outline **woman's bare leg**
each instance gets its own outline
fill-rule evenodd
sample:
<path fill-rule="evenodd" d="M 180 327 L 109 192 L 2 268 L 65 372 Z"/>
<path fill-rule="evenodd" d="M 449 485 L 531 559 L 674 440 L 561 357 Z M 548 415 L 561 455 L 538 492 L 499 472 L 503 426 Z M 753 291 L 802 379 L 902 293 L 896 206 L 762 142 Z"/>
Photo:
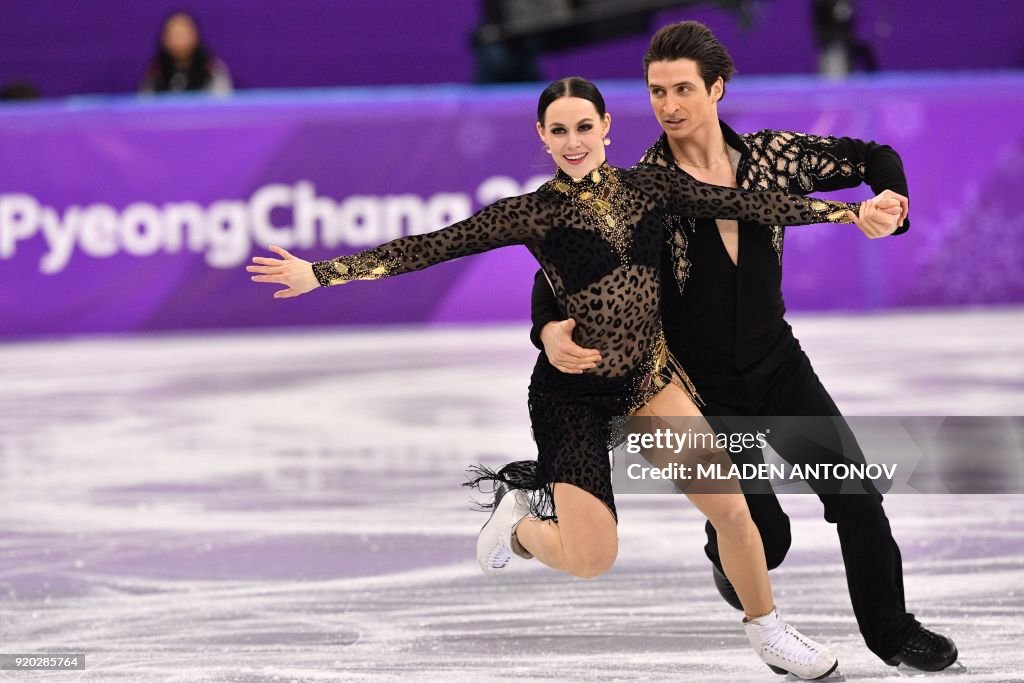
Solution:
<path fill-rule="evenodd" d="M 723 493 L 687 493 L 688 498 L 705 515 L 715 528 L 719 538 L 720 555 L 724 572 L 734 587 L 748 617 L 757 617 L 770 613 L 774 605 L 761 536 L 750 516 L 745 499 L 737 483 L 733 492 Z M 669 384 L 635 414 L 642 417 L 700 417 L 701 413 L 687 394 L 677 385 Z M 673 452 L 665 456 L 678 462 L 695 458 L 706 453 L 684 452 L 677 454 Z"/>
<path fill-rule="evenodd" d="M 555 508 L 559 521 L 541 520 L 535 517 L 525 517 L 516 528 L 516 537 L 522 546 L 547 566 L 564 571 L 581 578 L 593 578 L 611 568 L 617 556 L 617 528 L 615 519 L 607 505 L 593 495 L 576 486 L 565 483 L 555 483 L 553 487 Z"/>
<path fill-rule="evenodd" d="M 762 543 L 758 530 L 751 519 L 743 494 L 687 494 L 691 501 L 712 523 L 719 535 L 720 548 L 726 548 L 720 555 L 724 572 L 734 587 L 748 617 L 752 618 L 766 615 L 775 607 Z M 724 546 L 720 543 L 724 537 L 726 541 Z"/>

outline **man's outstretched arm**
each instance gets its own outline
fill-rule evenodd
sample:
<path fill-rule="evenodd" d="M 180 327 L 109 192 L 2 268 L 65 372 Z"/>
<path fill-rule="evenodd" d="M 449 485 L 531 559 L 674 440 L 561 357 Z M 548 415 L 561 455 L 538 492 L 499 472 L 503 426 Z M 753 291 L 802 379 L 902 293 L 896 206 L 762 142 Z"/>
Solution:
<path fill-rule="evenodd" d="M 856 187 L 862 184 L 868 184 L 877 196 L 887 190 L 903 197 L 909 197 L 908 184 L 900 155 L 891 146 L 849 137 L 817 136 L 791 132 L 765 130 L 750 136 L 748 142 L 758 157 L 752 162 L 770 166 L 774 175 L 782 168 L 788 182 L 787 191 L 801 194 L 826 192 Z M 894 234 L 900 234 L 909 230 L 909 219 L 903 215 Z"/>

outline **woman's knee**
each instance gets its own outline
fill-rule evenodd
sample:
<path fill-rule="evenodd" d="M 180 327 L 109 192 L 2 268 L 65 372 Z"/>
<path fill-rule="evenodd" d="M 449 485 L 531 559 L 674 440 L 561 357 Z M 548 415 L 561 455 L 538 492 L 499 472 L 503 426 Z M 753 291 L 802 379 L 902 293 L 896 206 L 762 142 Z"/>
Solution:
<path fill-rule="evenodd" d="M 592 578 L 605 572 L 613 565 L 617 555 L 617 524 L 613 510 L 597 497 L 581 488 L 565 483 L 556 483 L 554 489 L 555 504 L 558 511 L 562 549 L 563 565 L 568 573 L 581 578 Z"/>
<path fill-rule="evenodd" d="M 605 544 L 600 546 L 592 546 L 579 549 L 566 555 L 564 559 L 566 571 L 575 577 L 589 579 L 594 578 L 608 571 L 613 566 L 617 556 L 617 544 Z"/>
<path fill-rule="evenodd" d="M 738 503 L 723 506 L 716 510 L 709 518 L 719 536 L 736 537 L 759 533 L 745 504 Z"/>

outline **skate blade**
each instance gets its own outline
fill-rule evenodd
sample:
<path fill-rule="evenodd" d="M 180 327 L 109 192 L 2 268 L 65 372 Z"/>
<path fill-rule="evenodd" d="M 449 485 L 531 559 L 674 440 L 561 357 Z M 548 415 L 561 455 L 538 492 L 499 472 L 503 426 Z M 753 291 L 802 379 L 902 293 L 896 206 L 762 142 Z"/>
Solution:
<path fill-rule="evenodd" d="M 959 661 L 957 661 L 945 669 L 935 672 L 931 672 L 923 671 L 902 665 L 892 668 L 898 677 L 915 678 L 931 678 L 945 676 L 954 676 L 966 674 L 970 671 Z"/>
<path fill-rule="evenodd" d="M 814 679 L 823 683 L 834 683 L 847 680 L 840 670 L 836 669 L 824 678 Z M 782 680 L 787 682 L 792 681 L 802 681 L 806 683 L 806 679 L 802 679 L 789 672 L 783 679 L 775 679 L 778 680 Z"/>

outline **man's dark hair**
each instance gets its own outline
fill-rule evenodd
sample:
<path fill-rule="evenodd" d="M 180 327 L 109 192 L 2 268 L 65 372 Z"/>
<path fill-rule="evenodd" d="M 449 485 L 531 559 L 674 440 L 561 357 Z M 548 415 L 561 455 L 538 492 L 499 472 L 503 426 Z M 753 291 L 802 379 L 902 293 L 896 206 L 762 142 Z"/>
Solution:
<path fill-rule="evenodd" d="M 643 59 L 644 76 L 646 82 L 650 63 L 658 61 L 673 61 L 681 59 L 689 59 L 695 61 L 708 93 L 718 78 L 722 78 L 724 95 L 724 84 L 729 81 L 735 69 L 732 59 L 725 48 L 704 24 L 694 21 L 685 21 L 662 27 L 652 38 Z"/>

